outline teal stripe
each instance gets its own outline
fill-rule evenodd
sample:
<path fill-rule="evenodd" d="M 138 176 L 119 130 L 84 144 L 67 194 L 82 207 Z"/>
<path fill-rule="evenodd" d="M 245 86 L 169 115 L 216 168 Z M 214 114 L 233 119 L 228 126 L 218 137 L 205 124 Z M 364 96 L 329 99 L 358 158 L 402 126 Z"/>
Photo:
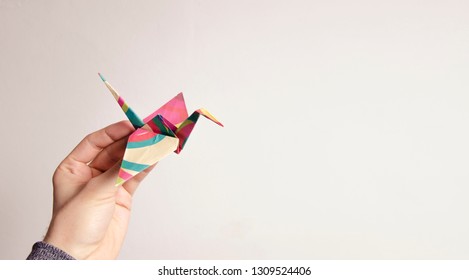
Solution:
<path fill-rule="evenodd" d="M 165 135 L 168 136 L 176 137 L 176 136 L 172 130 L 166 126 L 163 120 L 161 115 L 157 115 L 156 117 L 152 119 L 152 122 L 157 126 L 160 131 L 160 133 Z"/>
<path fill-rule="evenodd" d="M 127 111 L 128 112 L 125 112 L 126 115 L 135 128 L 139 128 L 144 126 L 145 124 L 137 115 L 133 110 L 129 107 Z"/>
<path fill-rule="evenodd" d="M 102 74 L 100 73 L 98 73 L 98 74 L 104 83 L 106 80 Z"/>
<path fill-rule="evenodd" d="M 125 169 L 131 170 L 139 172 L 144 170 L 145 169 L 149 167 L 149 165 L 141 164 L 136 163 L 123 160 L 121 167 Z"/>
<path fill-rule="evenodd" d="M 152 138 L 138 142 L 128 142 L 127 147 L 125 147 L 129 149 L 136 148 L 140 148 L 148 146 L 153 145 L 159 142 L 165 138 L 165 135 L 159 134 L 158 134 Z"/>

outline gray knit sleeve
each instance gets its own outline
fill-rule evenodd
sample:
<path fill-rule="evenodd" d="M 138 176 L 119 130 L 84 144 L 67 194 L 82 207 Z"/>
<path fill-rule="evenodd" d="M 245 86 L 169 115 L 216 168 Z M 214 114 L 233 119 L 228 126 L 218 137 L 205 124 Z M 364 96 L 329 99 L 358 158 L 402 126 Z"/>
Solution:
<path fill-rule="evenodd" d="M 38 242 L 36 242 L 33 246 L 31 252 L 27 258 L 27 260 L 74 260 L 74 258 L 65 252 L 58 248 L 42 241 Z"/>

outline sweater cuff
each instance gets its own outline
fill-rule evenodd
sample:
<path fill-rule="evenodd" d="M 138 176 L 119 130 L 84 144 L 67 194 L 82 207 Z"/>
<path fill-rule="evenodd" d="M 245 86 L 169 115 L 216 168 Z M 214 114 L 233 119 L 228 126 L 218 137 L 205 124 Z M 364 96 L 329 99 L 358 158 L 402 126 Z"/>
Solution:
<path fill-rule="evenodd" d="M 58 248 L 42 241 L 38 242 L 36 242 L 33 246 L 31 252 L 27 258 L 27 260 L 75 260 L 75 258 L 74 258 L 65 252 Z"/>

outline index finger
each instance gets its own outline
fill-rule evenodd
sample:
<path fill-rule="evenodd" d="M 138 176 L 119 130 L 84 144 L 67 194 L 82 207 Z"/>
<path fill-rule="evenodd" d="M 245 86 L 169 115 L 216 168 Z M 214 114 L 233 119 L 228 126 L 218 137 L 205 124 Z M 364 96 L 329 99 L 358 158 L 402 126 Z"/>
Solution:
<path fill-rule="evenodd" d="M 129 121 L 120 121 L 88 135 L 76 146 L 68 156 L 72 160 L 87 164 L 93 160 L 104 148 L 117 141 L 127 136 L 135 130 Z"/>

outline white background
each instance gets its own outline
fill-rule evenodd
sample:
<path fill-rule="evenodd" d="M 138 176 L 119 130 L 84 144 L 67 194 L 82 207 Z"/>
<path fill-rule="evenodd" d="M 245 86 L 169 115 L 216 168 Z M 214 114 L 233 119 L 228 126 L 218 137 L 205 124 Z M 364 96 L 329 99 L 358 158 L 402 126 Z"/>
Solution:
<path fill-rule="evenodd" d="M 0 113 L 1 124 L 0 259 L 24 259 L 33 243 L 43 237 L 50 219 L 52 200 L 51 176 L 56 166 L 85 135 L 125 117 L 97 75 L 99 70 L 141 116 L 145 116 L 182 90 L 190 111 L 204 106 L 226 125 L 223 129 L 201 118 L 183 153 L 165 158 L 142 185 L 136 195 L 128 235 L 120 259 L 379 259 L 398 258 L 441 259 L 469 257 L 469 175 L 469 112 L 469 1 L 459 1 L 172 1 L 38 1 L 2 0 L 0 4 Z"/>

